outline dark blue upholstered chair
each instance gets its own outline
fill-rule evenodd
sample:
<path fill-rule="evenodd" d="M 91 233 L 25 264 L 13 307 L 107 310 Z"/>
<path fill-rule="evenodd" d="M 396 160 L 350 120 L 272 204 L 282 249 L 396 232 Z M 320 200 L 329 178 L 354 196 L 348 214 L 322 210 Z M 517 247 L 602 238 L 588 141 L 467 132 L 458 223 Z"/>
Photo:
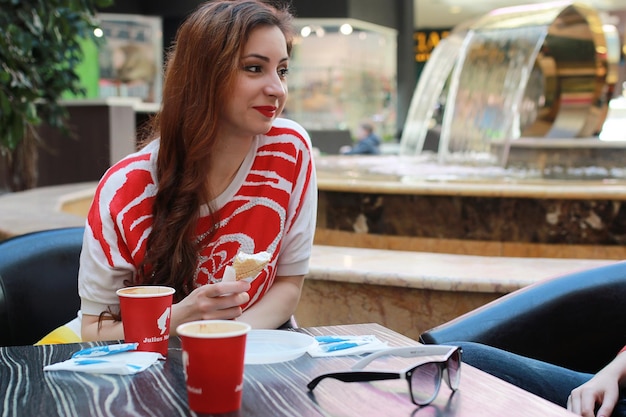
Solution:
<path fill-rule="evenodd" d="M 470 341 L 482 343 L 577 370 L 595 373 L 611 360 L 626 343 L 626 260 L 611 264 L 572 273 L 542 281 L 508 294 L 481 307 L 423 333 L 420 338 L 421 342 L 428 344 L 442 344 L 458 341 Z"/>
<path fill-rule="evenodd" d="M 73 227 L 39 231 L 13 237 L 0 242 L 0 346 L 30 345 L 36 342 L 50 331 L 72 319 L 80 308 L 80 301 L 77 282 L 79 263 L 84 227 Z"/>

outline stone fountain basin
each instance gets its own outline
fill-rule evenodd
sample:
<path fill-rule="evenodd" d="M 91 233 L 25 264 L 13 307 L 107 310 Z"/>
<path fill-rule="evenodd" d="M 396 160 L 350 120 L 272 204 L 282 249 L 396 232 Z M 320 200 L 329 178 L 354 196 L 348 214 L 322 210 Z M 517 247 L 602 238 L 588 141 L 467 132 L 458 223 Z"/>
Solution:
<path fill-rule="evenodd" d="M 610 180 L 611 183 L 626 181 L 626 141 L 602 141 L 594 138 L 586 139 L 568 139 L 522 138 L 512 142 L 506 167 L 467 162 L 462 164 L 446 163 L 439 163 L 435 153 L 426 153 L 416 156 L 388 155 L 364 156 L 321 156 L 316 159 L 319 180 L 358 180 L 363 181 L 411 183 L 420 182 L 435 182 L 544 184 L 551 183 L 555 185 L 579 181 L 604 183 Z"/>

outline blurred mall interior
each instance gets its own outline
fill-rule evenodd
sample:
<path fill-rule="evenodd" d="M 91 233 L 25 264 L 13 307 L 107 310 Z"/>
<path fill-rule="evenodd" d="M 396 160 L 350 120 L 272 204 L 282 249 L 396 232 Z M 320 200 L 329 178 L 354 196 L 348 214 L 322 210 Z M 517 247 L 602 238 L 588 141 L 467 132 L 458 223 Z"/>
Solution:
<path fill-rule="evenodd" d="M 417 83 L 435 47 L 455 28 L 472 22 L 502 8 L 540 9 L 548 4 L 570 4 L 532 0 L 491 0 L 487 1 L 447 0 L 438 1 L 416 0 L 321 0 L 313 2 L 305 0 L 291 0 L 290 4 L 297 18 L 296 25 L 300 35 L 296 41 L 290 79 L 290 98 L 287 113 L 311 131 L 322 153 L 335 154 L 344 145 L 352 143 L 355 129 L 362 120 L 372 121 L 383 140 L 383 153 L 398 153 L 407 146 L 400 146 Z M 139 96 L 146 109 L 154 108 L 159 96 L 161 79 L 154 67 L 162 67 L 164 51 L 171 42 L 181 21 L 198 4 L 198 0 L 185 0 L 174 3 L 156 1 L 136 0 L 115 3 L 102 11 L 103 26 L 109 46 L 100 52 L 98 97 Z M 614 28 L 618 44 L 623 45 L 626 7 L 617 0 L 595 0 L 576 4 L 589 6 L 605 24 Z M 438 135 L 433 141 L 431 133 L 438 130 L 430 129 L 428 138 L 413 138 L 409 146 L 411 154 L 415 152 L 416 142 L 419 149 L 435 149 L 439 146 Z M 611 89 L 617 97 L 621 96 L 624 68 L 620 54 L 615 67 L 616 87 Z M 119 68 L 125 65 L 124 60 L 137 66 L 142 61 L 146 68 Z M 126 73 L 128 81 L 119 82 L 120 73 Z"/>

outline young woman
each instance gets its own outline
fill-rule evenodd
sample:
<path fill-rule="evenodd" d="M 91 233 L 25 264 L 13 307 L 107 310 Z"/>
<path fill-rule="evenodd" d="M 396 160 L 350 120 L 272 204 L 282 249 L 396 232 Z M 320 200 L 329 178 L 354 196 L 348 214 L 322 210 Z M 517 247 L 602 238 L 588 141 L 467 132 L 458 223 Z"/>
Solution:
<path fill-rule="evenodd" d="M 451 343 L 463 347 L 463 361 L 471 365 L 568 409 L 574 413 L 586 417 L 626 417 L 626 397 L 624 389 L 626 385 L 626 345 L 614 359 L 595 375 L 579 372 L 478 343 L 467 342 Z"/>
<path fill-rule="evenodd" d="M 297 306 L 309 260 L 315 227 L 317 192 L 309 136 L 298 123 L 279 118 L 287 98 L 287 79 L 292 38 L 290 13 L 256 0 L 218 0 L 202 4 L 181 25 L 167 61 L 161 109 L 154 121 L 153 138 L 140 150 L 112 166 L 99 182 L 88 216 L 79 272 L 79 293 L 81 298 L 82 340 L 110 340 L 124 338 L 116 290 L 129 285 L 168 285 L 177 289 L 171 319 L 172 332 L 183 322 L 202 319 L 241 319 L 257 328 L 276 328 L 288 321 Z M 272 261 L 253 281 L 221 282 L 225 268 L 240 251 L 247 253 L 270 252 Z"/>

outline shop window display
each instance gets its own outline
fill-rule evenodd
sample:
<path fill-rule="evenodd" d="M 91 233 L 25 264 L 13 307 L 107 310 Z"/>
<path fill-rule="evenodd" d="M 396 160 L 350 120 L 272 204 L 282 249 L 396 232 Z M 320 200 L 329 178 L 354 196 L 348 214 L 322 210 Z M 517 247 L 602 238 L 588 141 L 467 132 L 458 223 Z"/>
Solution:
<path fill-rule="evenodd" d="M 290 96 L 285 115 L 297 121 L 311 131 L 349 131 L 353 136 L 362 121 L 367 120 L 374 123 L 382 138 L 388 140 L 394 136 L 396 128 L 396 83 L 397 53 L 396 30 L 351 19 L 296 19 L 297 36 L 294 43 L 289 80 L 289 92 Z"/>

